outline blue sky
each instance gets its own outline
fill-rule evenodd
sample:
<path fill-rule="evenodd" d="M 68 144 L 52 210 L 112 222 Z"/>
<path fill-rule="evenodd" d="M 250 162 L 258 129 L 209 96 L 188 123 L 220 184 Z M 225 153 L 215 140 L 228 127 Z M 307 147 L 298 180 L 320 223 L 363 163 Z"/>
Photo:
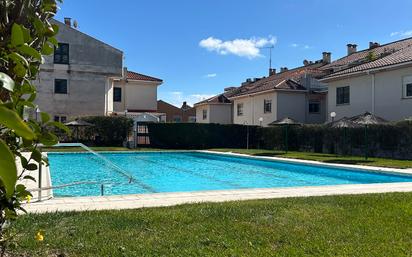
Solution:
<path fill-rule="evenodd" d="M 165 81 L 158 90 L 159 98 L 179 106 L 184 100 L 192 104 L 205 97 L 221 92 L 225 87 L 238 85 L 248 77 L 260 77 L 268 75 L 269 50 L 259 48 L 273 44 L 273 67 L 278 69 L 283 66 L 291 68 L 302 65 L 303 59 L 314 60 L 321 59 L 321 52 L 331 51 L 333 60 L 346 54 L 346 43 L 357 43 L 360 50 L 368 47 L 369 40 L 384 43 L 412 36 L 412 0 L 375 1 L 371 0 L 282 0 L 145 0 L 65 0 L 56 18 L 62 21 L 64 17 L 70 17 L 78 21 L 80 30 L 125 52 L 125 65 L 130 70 L 161 78 Z"/>

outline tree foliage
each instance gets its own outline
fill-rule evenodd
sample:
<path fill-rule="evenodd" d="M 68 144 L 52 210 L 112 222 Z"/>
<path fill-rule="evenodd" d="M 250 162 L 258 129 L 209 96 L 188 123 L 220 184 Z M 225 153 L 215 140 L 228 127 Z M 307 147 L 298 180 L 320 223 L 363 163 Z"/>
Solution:
<path fill-rule="evenodd" d="M 36 88 L 31 82 L 36 79 L 40 69 L 40 65 L 44 60 L 42 56 L 52 54 L 58 43 L 55 36 L 58 32 L 58 26 L 51 23 L 51 19 L 55 14 L 58 8 L 57 4 L 61 0 L 0 0 L 0 224 L 1 242 L 4 242 L 4 229 L 6 221 L 16 218 L 19 210 L 24 211 L 22 204 L 25 198 L 31 195 L 22 183 L 24 179 L 34 179 L 24 174 L 28 170 L 36 170 L 39 164 L 47 164 L 47 160 L 38 149 L 38 144 L 49 145 L 57 144 L 57 137 L 51 132 L 56 128 L 67 130 L 63 125 L 51 121 L 48 113 L 40 113 L 41 119 L 28 118 L 24 119 L 29 110 L 36 108 L 34 101 L 36 97 Z M 20 162 L 23 169 L 22 173 L 17 172 L 16 159 Z"/>

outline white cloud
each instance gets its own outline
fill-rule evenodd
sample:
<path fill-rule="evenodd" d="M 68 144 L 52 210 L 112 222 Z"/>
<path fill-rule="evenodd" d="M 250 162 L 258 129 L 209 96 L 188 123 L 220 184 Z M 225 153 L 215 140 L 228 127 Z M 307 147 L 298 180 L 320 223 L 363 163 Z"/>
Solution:
<path fill-rule="evenodd" d="M 213 78 L 217 77 L 217 74 L 215 73 L 210 73 L 212 74 L 208 74 L 203 77 L 207 78 Z"/>
<path fill-rule="evenodd" d="M 295 43 L 291 44 L 290 46 L 295 48 L 299 46 L 299 44 Z"/>
<path fill-rule="evenodd" d="M 216 95 L 217 94 L 205 94 L 207 93 L 201 94 L 186 94 L 182 92 L 178 91 L 174 91 L 172 92 L 159 92 L 159 99 L 163 100 L 169 103 L 178 107 L 181 107 L 184 101 L 186 101 L 188 105 L 192 106 L 196 103 L 209 98 Z"/>
<path fill-rule="evenodd" d="M 412 35 L 412 30 L 407 30 L 409 31 L 398 31 L 390 33 L 391 38 L 392 37 L 396 36 L 403 37 L 411 37 Z"/>
<path fill-rule="evenodd" d="M 258 38 L 254 37 L 249 39 L 237 39 L 226 41 L 212 37 L 207 38 L 200 41 L 199 46 L 208 50 L 208 51 L 215 52 L 222 55 L 226 55 L 231 54 L 242 57 L 246 57 L 250 59 L 262 56 L 260 53 L 260 48 L 271 45 L 275 45 L 277 41 L 276 37 L 270 36 L 266 38 Z"/>

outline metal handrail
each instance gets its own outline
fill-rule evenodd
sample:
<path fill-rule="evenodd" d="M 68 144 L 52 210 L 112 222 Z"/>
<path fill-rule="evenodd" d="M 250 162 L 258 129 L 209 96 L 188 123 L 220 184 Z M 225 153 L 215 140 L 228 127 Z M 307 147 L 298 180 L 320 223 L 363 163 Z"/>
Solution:
<path fill-rule="evenodd" d="M 80 147 L 84 149 L 90 153 L 94 155 L 105 162 L 107 164 L 113 169 L 116 171 L 129 179 L 129 184 L 133 182 L 140 186 L 142 188 L 149 192 L 154 193 L 157 191 L 150 186 L 133 177 L 131 174 L 118 166 L 111 161 L 100 154 L 94 151 L 85 145 L 81 143 L 60 143 L 53 146 L 58 147 Z"/>

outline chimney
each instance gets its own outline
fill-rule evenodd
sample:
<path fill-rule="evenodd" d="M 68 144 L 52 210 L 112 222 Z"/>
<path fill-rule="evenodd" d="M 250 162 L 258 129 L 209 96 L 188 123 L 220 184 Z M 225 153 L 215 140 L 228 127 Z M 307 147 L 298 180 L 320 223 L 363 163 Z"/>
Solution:
<path fill-rule="evenodd" d="M 305 59 L 304 61 L 303 59 L 303 63 L 305 67 L 306 66 L 310 64 L 310 62 L 309 61 Z"/>
<path fill-rule="evenodd" d="M 184 110 L 188 108 L 187 103 L 188 102 L 184 101 L 182 107 L 180 108 Z"/>
<path fill-rule="evenodd" d="M 322 55 L 323 55 L 322 60 L 322 62 L 327 64 L 331 63 L 331 52 L 323 52 Z"/>
<path fill-rule="evenodd" d="M 350 55 L 356 52 L 357 52 L 357 45 L 355 44 L 347 44 L 347 54 Z"/>
<path fill-rule="evenodd" d="M 270 68 L 269 71 L 269 76 L 275 75 L 276 73 L 276 69 L 272 68 Z"/>
<path fill-rule="evenodd" d="M 280 72 L 284 72 L 288 70 L 288 68 L 286 67 L 281 67 L 280 70 Z"/>
<path fill-rule="evenodd" d="M 369 42 L 369 49 L 373 49 L 378 47 L 381 45 L 379 43 L 375 42 Z"/>
<path fill-rule="evenodd" d="M 245 79 L 247 80 L 240 85 L 244 86 L 250 84 L 253 82 L 251 78 L 247 78 L 249 79 Z"/>
<path fill-rule="evenodd" d="M 128 72 L 127 67 L 123 67 L 123 79 L 125 79 L 126 81 L 127 77 Z"/>
<path fill-rule="evenodd" d="M 71 22 L 71 18 L 67 17 L 64 18 L 64 22 L 67 26 L 71 27 L 72 26 Z"/>

